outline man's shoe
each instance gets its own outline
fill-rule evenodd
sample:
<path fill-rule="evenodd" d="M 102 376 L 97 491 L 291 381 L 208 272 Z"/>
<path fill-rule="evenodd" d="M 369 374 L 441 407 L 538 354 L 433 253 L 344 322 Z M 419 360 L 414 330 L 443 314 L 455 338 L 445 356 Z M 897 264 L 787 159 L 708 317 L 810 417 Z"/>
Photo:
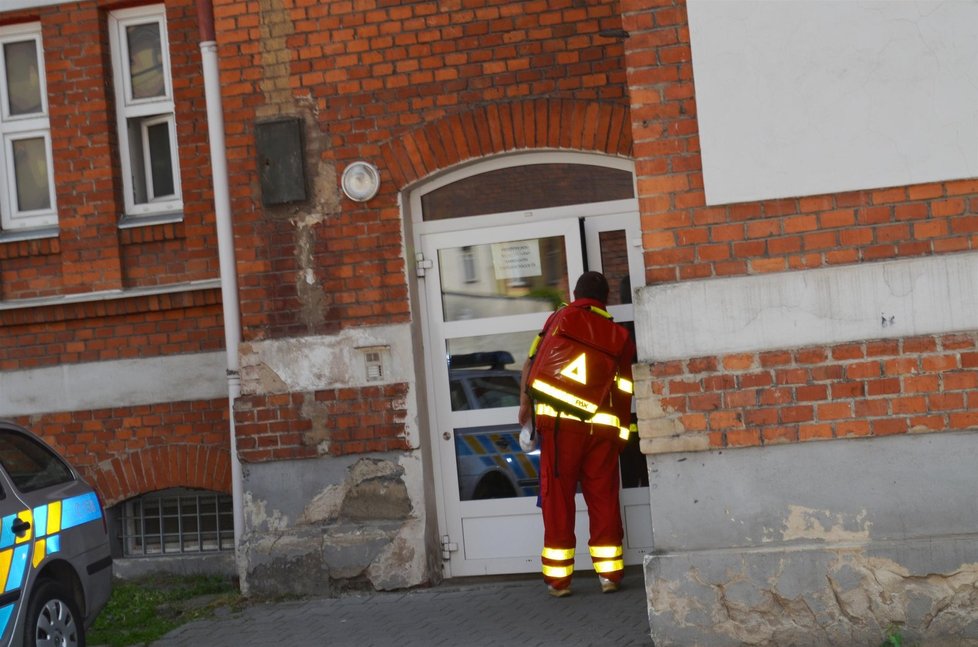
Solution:
<path fill-rule="evenodd" d="M 612 593 L 618 591 L 620 587 L 620 583 L 616 581 L 606 578 L 602 576 L 599 576 L 599 580 L 601 587 L 603 593 Z"/>
<path fill-rule="evenodd" d="M 570 588 L 556 588 L 551 585 L 548 585 L 548 590 L 549 594 L 553 597 L 560 598 L 569 596 L 573 593 Z"/>

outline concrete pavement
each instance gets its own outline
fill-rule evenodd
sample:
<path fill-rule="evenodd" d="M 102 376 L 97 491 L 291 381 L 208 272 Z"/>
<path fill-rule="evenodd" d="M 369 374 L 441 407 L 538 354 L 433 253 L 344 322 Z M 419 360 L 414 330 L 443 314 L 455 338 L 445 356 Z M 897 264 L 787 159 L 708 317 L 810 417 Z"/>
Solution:
<path fill-rule="evenodd" d="M 315 598 L 273 603 L 256 603 L 238 611 L 184 625 L 155 643 L 151 647 L 258 647 L 303 645 L 341 647 L 517 646 L 522 647 L 651 646 L 642 569 L 630 566 L 620 592 L 602 595 L 595 573 L 582 571 L 575 574 L 572 597 L 557 599 L 548 596 L 540 575 L 450 580 L 435 587 L 398 592 L 351 594 L 336 598 Z"/>

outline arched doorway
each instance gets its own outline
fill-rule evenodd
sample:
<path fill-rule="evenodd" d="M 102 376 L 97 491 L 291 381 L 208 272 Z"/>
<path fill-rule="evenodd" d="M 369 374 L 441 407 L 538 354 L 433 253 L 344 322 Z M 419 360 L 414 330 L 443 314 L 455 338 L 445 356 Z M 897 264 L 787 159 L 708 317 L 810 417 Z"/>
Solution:
<path fill-rule="evenodd" d="M 557 303 L 570 300 L 570 285 L 587 269 L 603 270 L 613 287 L 609 307 L 617 322 L 632 322 L 631 291 L 645 283 L 632 161 L 615 157 L 571 152 L 539 152 L 500 156 L 444 174 L 411 190 L 407 202 L 416 257 L 427 393 L 422 405 L 427 405 L 439 526 L 447 577 L 538 571 L 543 528 L 536 502 L 538 457 L 520 451 L 516 424 L 519 372 L 531 341 Z M 634 440 L 622 456 L 623 516 L 626 528 L 626 563 L 639 563 L 652 544 L 646 463 Z M 588 567 L 586 507 L 578 495 L 578 567 Z"/>

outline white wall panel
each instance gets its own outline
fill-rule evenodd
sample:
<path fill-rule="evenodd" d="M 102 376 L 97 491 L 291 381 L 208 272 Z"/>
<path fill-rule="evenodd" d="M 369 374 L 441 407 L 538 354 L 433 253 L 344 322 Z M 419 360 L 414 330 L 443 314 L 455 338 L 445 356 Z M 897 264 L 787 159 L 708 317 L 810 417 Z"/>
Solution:
<path fill-rule="evenodd" d="M 52 412 L 112 408 L 156 403 L 211 399 L 228 396 L 225 352 L 63 365 L 54 367 L 0 373 L 0 418 Z"/>
<path fill-rule="evenodd" d="M 640 361 L 654 361 L 745 352 L 949 332 L 978 330 L 978 254 L 966 253 L 829 268 L 649 286 L 638 290 L 636 304 L 637 335 Z"/>
<path fill-rule="evenodd" d="M 978 176 L 978 0 L 953 0 L 948 2 L 793 0 L 689 0 L 688 6 L 697 107 L 707 203 L 716 204 L 854 190 Z"/>

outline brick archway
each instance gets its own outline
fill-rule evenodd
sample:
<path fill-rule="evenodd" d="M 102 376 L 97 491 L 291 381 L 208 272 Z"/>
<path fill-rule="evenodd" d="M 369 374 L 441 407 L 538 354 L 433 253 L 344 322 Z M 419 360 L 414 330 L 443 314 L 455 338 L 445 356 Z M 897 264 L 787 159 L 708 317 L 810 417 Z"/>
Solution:
<path fill-rule="evenodd" d="M 136 496 L 158 490 L 177 487 L 198 488 L 229 493 L 231 486 L 230 456 L 226 448 L 212 447 L 188 444 L 148 448 L 104 461 L 90 468 L 85 476 L 96 488 L 107 507 Z"/>
<path fill-rule="evenodd" d="M 491 104 L 436 120 L 386 143 L 381 150 L 386 167 L 390 170 L 395 186 L 404 187 L 439 170 L 448 168 L 464 161 L 517 150 L 558 149 L 594 152 L 631 157 L 632 141 L 628 107 L 616 104 L 566 99 L 541 99 L 531 101 Z"/>

